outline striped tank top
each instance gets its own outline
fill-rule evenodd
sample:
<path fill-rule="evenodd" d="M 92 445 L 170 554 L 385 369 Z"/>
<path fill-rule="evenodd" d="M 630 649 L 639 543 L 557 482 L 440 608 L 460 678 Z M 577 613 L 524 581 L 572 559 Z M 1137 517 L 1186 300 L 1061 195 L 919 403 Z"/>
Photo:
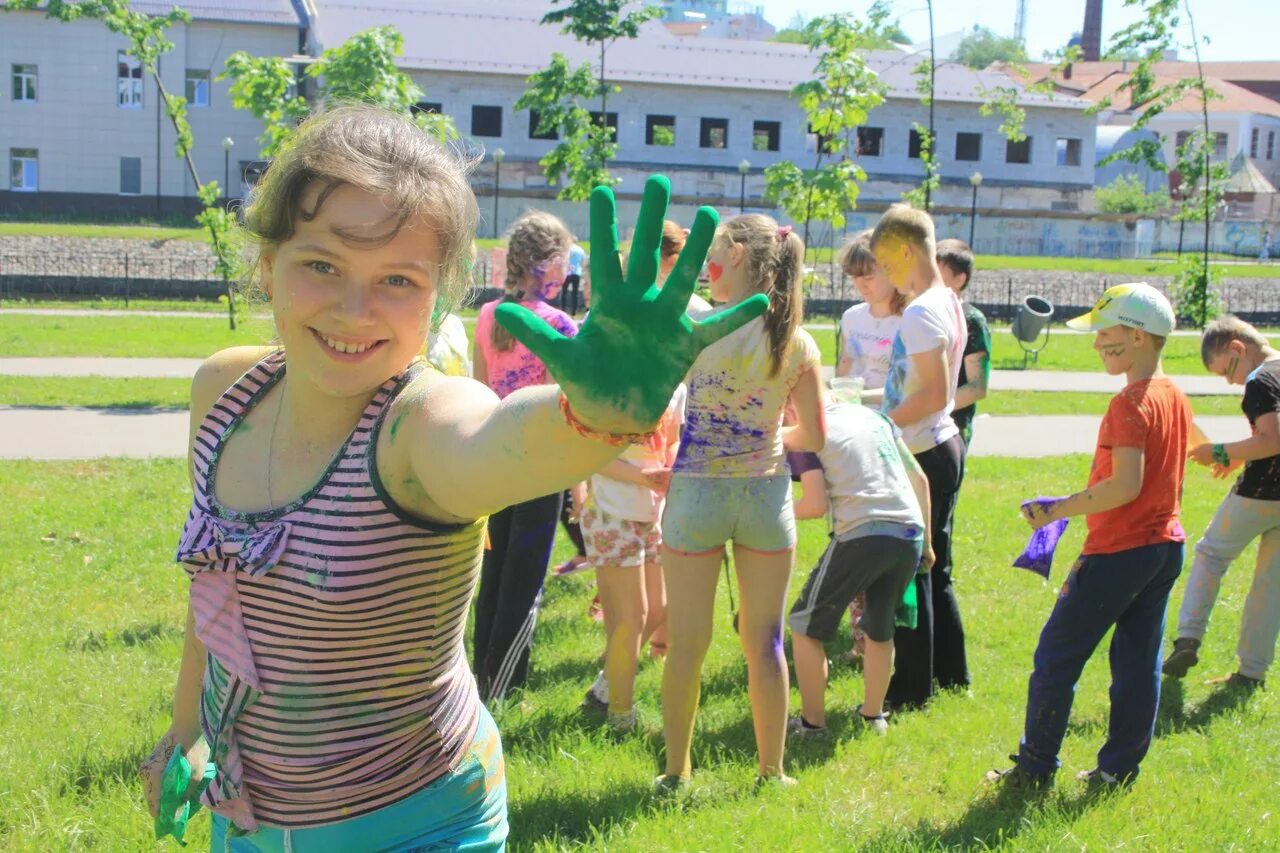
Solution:
<path fill-rule="evenodd" d="M 425 366 L 418 362 L 380 386 L 334 460 L 312 490 L 286 506 L 257 513 L 235 512 L 217 504 L 214 487 L 221 450 L 247 413 L 285 374 L 284 353 L 269 354 L 226 391 L 205 417 L 194 440 L 194 497 L 177 556 L 190 576 L 197 635 L 209 651 L 199 717 L 219 772 L 201 800 L 245 831 L 255 831 L 259 823 L 291 828 L 321 825 L 360 816 L 412 795 L 450 771 L 464 755 L 477 727 L 480 700 L 465 657 L 463 631 L 482 553 L 484 520 L 454 526 L 434 524 L 410 516 L 393 502 L 377 476 L 374 449 L 389 403 Z"/>

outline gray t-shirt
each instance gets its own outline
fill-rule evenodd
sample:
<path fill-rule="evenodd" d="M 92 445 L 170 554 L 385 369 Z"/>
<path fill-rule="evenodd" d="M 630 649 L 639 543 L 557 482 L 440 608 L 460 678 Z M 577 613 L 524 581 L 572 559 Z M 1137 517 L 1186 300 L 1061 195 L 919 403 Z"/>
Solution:
<path fill-rule="evenodd" d="M 862 405 L 830 403 L 825 410 L 827 431 L 825 447 L 818 453 L 834 518 L 834 531 L 838 541 L 873 535 L 891 535 L 913 538 L 922 534 L 924 525 L 923 516 L 897 448 L 898 430 L 887 417 Z"/>

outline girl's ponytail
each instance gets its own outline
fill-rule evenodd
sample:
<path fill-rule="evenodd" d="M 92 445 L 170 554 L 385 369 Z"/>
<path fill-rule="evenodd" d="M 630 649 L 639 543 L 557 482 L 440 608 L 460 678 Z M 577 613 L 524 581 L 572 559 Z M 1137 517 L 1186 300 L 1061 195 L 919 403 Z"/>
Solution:
<path fill-rule="evenodd" d="M 791 226 L 785 226 L 777 229 L 774 236 L 776 257 L 771 283 L 766 291 L 770 297 L 770 306 L 765 317 L 765 328 L 769 340 L 771 362 L 770 377 L 776 376 L 786 359 L 792 339 L 803 318 L 803 264 L 805 249 L 802 239 L 792 231 Z"/>

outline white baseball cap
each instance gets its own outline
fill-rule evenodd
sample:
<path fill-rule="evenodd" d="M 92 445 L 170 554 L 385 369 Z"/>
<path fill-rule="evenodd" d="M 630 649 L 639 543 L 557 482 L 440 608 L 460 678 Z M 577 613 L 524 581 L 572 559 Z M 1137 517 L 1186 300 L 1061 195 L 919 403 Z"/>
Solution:
<path fill-rule="evenodd" d="M 1067 327 L 1080 331 L 1095 331 L 1117 325 L 1140 329 L 1154 335 L 1167 336 L 1174 330 L 1176 323 L 1173 307 L 1165 296 L 1147 283 L 1127 283 L 1114 286 L 1108 289 L 1089 312 L 1067 321 Z"/>

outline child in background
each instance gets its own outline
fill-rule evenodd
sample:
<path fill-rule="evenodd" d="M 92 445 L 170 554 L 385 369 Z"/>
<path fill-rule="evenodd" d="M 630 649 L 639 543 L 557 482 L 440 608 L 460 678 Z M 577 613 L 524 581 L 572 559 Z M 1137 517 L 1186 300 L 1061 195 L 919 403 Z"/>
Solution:
<path fill-rule="evenodd" d="M 523 685 L 527 679 L 529 658 L 547 567 L 562 506 L 562 492 L 557 491 L 501 510 L 489 518 L 489 546 L 485 551 L 476 602 L 473 641 L 474 669 L 483 701 L 502 699 L 510 688 Z M 530 211 L 515 221 L 507 240 L 506 295 L 481 307 L 475 329 L 475 379 L 490 386 L 501 400 L 518 389 L 552 382 L 543 362 L 495 321 L 495 307 L 504 302 L 524 305 L 566 338 L 575 336 L 579 327 L 570 316 L 548 303 L 560 293 L 573 237 L 558 217 L 539 211 Z"/>
<path fill-rule="evenodd" d="M 798 519 L 823 517 L 831 507 L 834 527 L 831 543 L 811 573 L 789 616 L 796 675 L 802 699 L 802 713 L 789 722 L 789 732 L 798 738 L 826 735 L 825 698 L 827 659 L 823 644 L 835 633 L 844 610 L 856 595 L 866 593 L 860 621 L 866 637 L 863 703 L 854 710 L 860 722 L 881 735 L 888 731 L 883 702 L 893 668 L 895 612 L 918 567 L 926 571 L 933 561 L 929 543 L 928 482 L 893 424 L 881 414 L 858 404 L 853 394 L 842 401 L 837 378 L 825 409 L 827 431 L 825 447 L 818 453 L 823 486 L 811 493 L 809 488 L 795 510 Z"/>
<path fill-rule="evenodd" d="M 1113 398 L 1102 420 L 1087 489 L 1052 504 L 1026 503 L 1022 512 L 1035 530 L 1058 519 L 1085 514 L 1088 532 L 1080 557 L 1070 571 L 1039 638 L 1029 683 L 1024 734 L 1012 769 L 989 771 L 988 781 L 1036 788 L 1051 781 L 1060 764 L 1058 756 L 1066 730 L 1077 681 L 1098 644 L 1114 625 L 1110 647 L 1111 705 L 1109 735 L 1097 756 L 1097 766 L 1076 776 L 1092 786 L 1126 784 L 1136 778 L 1154 733 L 1160 690 L 1160 651 L 1168 597 L 1182 566 L 1185 537 L 1179 519 L 1187 443 L 1192 427 L 1192 412 L 1186 397 L 1162 371 L 1161 351 L 1175 324 L 1173 309 L 1163 294 L 1146 284 L 1123 284 L 1108 289 L 1090 313 L 1067 322 L 1072 329 L 1096 332 L 1094 345 L 1109 375 L 1125 375 L 1127 385 Z"/>
<path fill-rule="evenodd" d="M 688 231 L 672 220 L 665 220 L 660 253 L 659 282 L 660 286 L 672 272 L 686 242 Z M 713 313 L 715 308 L 695 292 L 690 299 L 689 306 L 686 313 L 694 320 L 701 320 Z"/>
<path fill-rule="evenodd" d="M 1180 612 L 1174 649 L 1162 666 L 1164 674 L 1180 679 L 1199 659 L 1198 653 L 1225 571 L 1254 539 L 1260 539 L 1253 584 L 1245 599 L 1237 649 L 1239 669 L 1228 678 L 1228 685 L 1250 689 L 1261 687 L 1273 658 L 1280 627 L 1280 362 L 1280 353 L 1251 325 L 1229 314 L 1210 323 L 1202 337 L 1202 361 L 1210 372 L 1223 377 L 1230 385 L 1244 384 L 1242 409 L 1252 428 L 1251 438 L 1227 444 L 1202 444 L 1191 449 L 1190 457 L 1200 465 L 1213 465 L 1215 475 L 1223 477 L 1243 464 L 1245 469 L 1223 501 L 1197 546 Z"/>
<path fill-rule="evenodd" d="M 879 407 L 888 374 L 894 339 L 899 329 L 908 298 L 897 290 L 877 263 L 871 249 L 872 230 L 868 229 L 853 236 L 841 251 L 839 262 L 845 274 L 849 276 L 863 301 L 846 310 L 840 320 L 841 354 L 834 373 L 838 377 L 860 378 L 863 384 L 862 403 Z"/>
<path fill-rule="evenodd" d="M 966 323 L 966 344 L 963 352 L 960 373 L 951 416 L 960 432 L 967 452 L 971 441 L 977 402 L 986 397 L 989 383 L 991 339 L 988 324 L 982 312 L 964 298 L 964 293 L 971 281 L 975 266 L 974 254 L 968 245 L 961 240 L 952 238 L 940 241 L 937 246 L 937 263 L 944 283 L 961 299 Z"/>
<path fill-rule="evenodd" d="M 663 677 L 663 708 L 667 770 L 655 782 L 661 790 L 682 786 L 691 775 L 691 748 L 703 660 L 711 643 L 716 589 L 727 540 L 732 540 L 740 597 L 738 633 L 746 658 L 760 779 L 786 779 L 783 769 L 789 679 L 783 650 L 782 616 L 796 538 L 791 492 L 780 431 L 781 410 L 789 398 L 794 401 L 798 419 L 795 449 L 819 450 L 823 444 L 819 350 L 801 326 L 803 241 L 767 216 L 750 214 L 733 218 L 719 229 L 708 256 L 713 299 L 735 304 L 762 292 L 770 298 L 769 312 L 708 349 L 689 372 L 687 414 L 662 521 L 664 575 L 667 583 L 669 649 Z"/>
<path fill-rule="evenodd" d="M 644 641 L 665 621 L 666 606 L 661 563 L 661 536 L 659 522 L 684 415 L 686 389 L 680 385 L 658 427 L 646 443 L 629 445 L 618 459 L 612 460 L 591 478 L 589 497 L 583 511 L 582 526 L 601 601 L 606 639 L 604 669 L 584 703 L 588 708 L 603 703 L 607 708 L 607 724 L 618 731 L 631 731 L 636 725 L 633 696 L 638 655 Z"/>
<path fill-rule="evenodd" d="M 935 678 L 942 688 L 966 688 L 970 684 L 962 622 L 952 582 L 951 534 L 954 511 L 964 468 L 964 442 L 950 416 L 966 340 L 963 309 L 957 296 L 944 284 L 937 264 L 933 222 L 927 213 L 896 203 L 883 215 L 871 237 L 872 252 L 894 286 L 909 299 L 893 351 L 881 410 L 902 429 L 902 436 L 929 480 L 932 546 L 936 559 L 930 572 L 917 574 L 918 628 L 899 630 L 895 636 L 897 660 L 888 700 L 893 706 L 920 706 L 933 696 Z"/>
<path fill-rule="evenodd" d="M 139 771 L 156 826 L 173 821 L 158 813 L 161 793 L 188 792 L 207 768 L 179 763 L 205 742 L 217 771 L 199 799 L 213 810 L 212 849 L 503 849 L 507 831 L 504 768 L 499 733 L 479 700 L 462 641 L 481 556 L 486 514 L 581 480 L 617 454 L 619 445 L 652 428 L 699 352 L 763 311 L 762 297 L 691 328 L 683 308 L 713 232 L 715 213 L 702 208 L 692 224 L 689 257 L 654 300 L 659 231 L 671 188 L 660 176 L 646 184 L 632 266 L 624 276 L 614 256 L 617 228 L 612 192 L 600 187 L 592 197 L 593 237 L 604 253 L 595 273 L 599 306 L 582 339 L 564 339 L 517 305 L 503 306 L 497 316 L 540 356 L 561 384 L 519 389 L 502 400 L 477 382 L 431 371 L 419 360 L 433 316 L 446 313 L 461 299 L 479 211 L 462 161 L 401 114 L 366 106 L 343 106 L 305 120 L 257 185 L 243 220 L 259 254 L 253 270 L 270 300 L 281 347 L 231 347 L 208 358 L 192 381 L 190 462 L 194 495 L 177 554 L 191 580 L 184 645 L 169 727 Z M 655 339 L 670 343 L 656 358 Z"/>

